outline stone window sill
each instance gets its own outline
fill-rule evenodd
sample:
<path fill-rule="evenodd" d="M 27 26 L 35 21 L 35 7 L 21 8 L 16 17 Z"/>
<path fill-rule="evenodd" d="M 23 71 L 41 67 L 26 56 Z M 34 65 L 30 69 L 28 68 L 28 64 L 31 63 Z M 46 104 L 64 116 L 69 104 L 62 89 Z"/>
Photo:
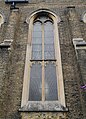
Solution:
<path fill-rule="evenodd" d="M 28 103 L 24 106 L 19 109 L 20 112 L 40 112 L 38 111 L 43 112 L 51 112 L 53 111 L 56 112 L 54 111 L 59 112 L 64 112 L 68 111 L 68 109 L 62 105 L 57 101 L 43 101 L 45 102 L 39 101 L 28 101 Z"/>

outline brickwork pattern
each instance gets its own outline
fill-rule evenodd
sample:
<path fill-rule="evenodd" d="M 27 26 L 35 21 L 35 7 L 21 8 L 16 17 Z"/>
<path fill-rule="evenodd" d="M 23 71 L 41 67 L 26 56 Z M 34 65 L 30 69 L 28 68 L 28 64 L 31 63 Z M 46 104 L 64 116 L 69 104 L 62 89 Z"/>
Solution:
<path fill-rule="evenodd" d="M 27 114 L 29 113 L 25 114 L 25 113 L 20 114 L 22 115 L 22 119 L 67 119 L 65 115 L 65 113 L 58 113 L 52 112 L 54 113 L 48 112 L 44 113 L 46 112 L 40 112 L 36 113 L 30 112 L 32 113 Z"/>

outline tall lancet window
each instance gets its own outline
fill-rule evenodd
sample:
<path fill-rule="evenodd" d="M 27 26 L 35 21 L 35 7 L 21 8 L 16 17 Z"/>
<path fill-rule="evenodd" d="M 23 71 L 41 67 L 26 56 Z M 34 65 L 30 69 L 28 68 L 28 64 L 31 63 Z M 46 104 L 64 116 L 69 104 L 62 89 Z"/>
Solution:
<path fill-rule="evenodd" d="M 30 61 L 32 65 L 31 64 L 30 73 L 30 79 L 29 96 L 29 100 L 32 101 L 53 101 L 58 100 L 57 85 L 57 79 L 58 81 L 56 74 L 56 63 L 55 50 L 55 46 L 54 29 L 53 20 L 47 16 L 39 16 L 34 20 L 32 32 L 32 40 L 31 47 L 32 45 L 31 55 L 31 59 Z"/>
<path fill-rule="evenodd" d="M 36 103 L 42 103 L 42 104 L 46 105 L 47 102 L 52 103 L 52 102 L 62 104 L 64 107 L 65 105 L 64 87 L 63 82 L 62 68 L 61 61 L 61 55 L 60 51 L 59 38 L 58 29 L 59 17 L 58 17 L 54 14 L 50 12 L 46 12 L 45 10 L 41 11 L 40 11 L 32 15 L 31 16 L 31 17 L 26 20 L 28 24 L 28 37 L 27 46 L 26 57 L 24 75 L 23 89 L 22 96 L 22 100 L 21 107 L 26 106 L 29 104 Z M 31 106 L 30 104 L 29 108 Z M 47 106 L 43 106 L 45 107 Z"/>

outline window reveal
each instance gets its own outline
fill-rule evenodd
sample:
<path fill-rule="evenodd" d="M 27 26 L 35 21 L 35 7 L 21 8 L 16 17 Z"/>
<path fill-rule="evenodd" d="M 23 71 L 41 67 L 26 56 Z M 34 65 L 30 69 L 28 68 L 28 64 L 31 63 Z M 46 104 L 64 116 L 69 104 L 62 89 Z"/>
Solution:
<path fill-rule="evenodd" d="M 32 64 L 30 74 L 30 81 L 29 100 L 32 101 L 42 101 L 47 100 L 45 101 L 52 100 L 56 100 L 58 99 L 57 90 L 57 85 L 56 68 L 56 63 L 55 54 L 54 37 L 54 29 L 53 22 L 49 17 L 45 17 L 45 16 L 43 17 L 39 17 L 36 19 L 35 20 L 33 25 L 32 42 L 32 49 L 31 62 Z"/>

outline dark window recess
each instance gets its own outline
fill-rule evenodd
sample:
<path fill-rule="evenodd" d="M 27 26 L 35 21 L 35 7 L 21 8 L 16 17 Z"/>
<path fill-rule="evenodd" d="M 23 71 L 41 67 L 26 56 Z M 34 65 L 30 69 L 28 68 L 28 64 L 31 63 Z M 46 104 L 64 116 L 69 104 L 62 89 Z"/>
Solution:
<path fill-rule="evenodd" d="M 31 68 L 30 77 L 30 84 L 29 97 L 29 101 L 41 101 L 42 99 L 42 69 L 41 64 L 37 63 L 33 64 L 32 64 Z"/>
<path fill-rule="evenodd" d="M 12 2 L 19 3 L 27 3 L 29 1 L 27 0 L 5 0 L 5 3 L 14 3 Z"/>
<path fill-rule="evenodd" d="M 50 61 L 49 64 L 46 64 L 45 69 L 45 100 L 49 101 L 56 100 L 58 99 L 57 94 L 57 84 L 56 71 L 56 67 L 54 63 L 53 65 Z"/>

